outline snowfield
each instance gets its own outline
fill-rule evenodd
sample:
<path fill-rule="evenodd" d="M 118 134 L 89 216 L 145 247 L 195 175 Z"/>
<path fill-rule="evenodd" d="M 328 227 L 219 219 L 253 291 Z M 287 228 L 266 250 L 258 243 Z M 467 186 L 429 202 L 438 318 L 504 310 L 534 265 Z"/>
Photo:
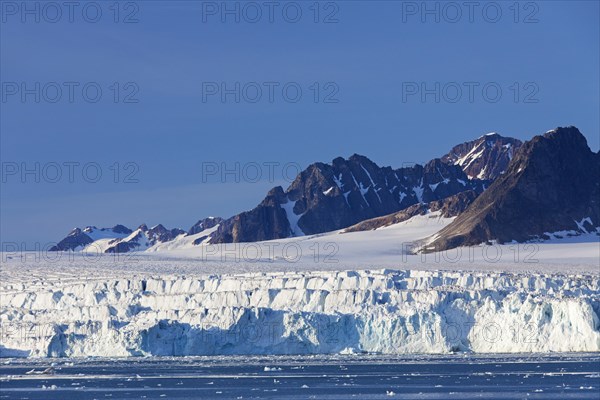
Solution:
<path fill-rule="evenodd" d="M 71 357 L 184 356 L 189 355 L 371 353 L 396 354 L 468 352 L 481 353 L 562 352 L 600 352 L 600 246 L 596 234 L 557 238 L 541 243 L 489 245 L 424 255 L 411 255 L 411 241 L 432 235 L 452 220 L 426 215 L 373 231 L 347 233 L 339 232 L 266 242 L 217 245 L 192 245 L 193 238 L 183 239 L 158 251 L 97 255 L 86 253 L 3 253 L 0 274 L 0 357 Z"/>
<path fill-rule="evenodd" d="M 155 244 L 150 247 L 140 246 L 138 251 L 126 253 L 103 254 L 110 239 L 100 239 L 87 246 L 80 252 L 49 252 L 41 256 L 39 262 L 35 255 L 18 252 L 6 253 L 2 256 L 3 261 L 18 262 L 18 259 L 51 265 L 78 265 L 83 264 L 98 265 L 101 269 L 126 266 L 127 272 L 137 268 L 142 272 L 155 271 L 161 273 L 167 271 L 189 273 L 232 273 L 312 270 L 317 271 L 329 270 L 333 271 L 388 268 L 395 269 L 421 269 L 478 271 L 545 272 L 600 273 L 600 226 L 595 233 L 581 234 L 574 231 L 547 233 L 551 240 L 500 245 L 484 245 L 467 248 L 460 248 L 435 253 L 414 255 L 415 251 L 434 239 L 437 232 L 452 222 L 455 218 L 445 218 L 437 211 L 414 217 L 399 223 L 369 231 L 346 232 L 341 230 L 326 233 L 259 242 L 243 243 L 208 244 L 209 238 L 217 229 L 218 225 L 192 235 L 181 235 L 171 241 Z"/>

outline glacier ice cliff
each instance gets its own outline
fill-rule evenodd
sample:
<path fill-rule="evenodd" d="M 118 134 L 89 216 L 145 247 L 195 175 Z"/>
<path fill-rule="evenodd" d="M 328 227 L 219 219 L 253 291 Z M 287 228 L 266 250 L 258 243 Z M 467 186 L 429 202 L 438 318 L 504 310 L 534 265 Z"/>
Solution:
<path fill-rule="evenodd" d="M 338 272 L 287 272 L 194 276 L 116 276 L 89 279 L 67 276 L 60 279 L 4 282 L 0 290 L 0 356 L 42 357 L 257 354 L 296 354 L 358 352 L 397 353 L 446 353 L 456 351 L 491 353 L 600 351 L 600 276 L 580 274 L 536 274 L 485 272 L 363 270 Z"/>

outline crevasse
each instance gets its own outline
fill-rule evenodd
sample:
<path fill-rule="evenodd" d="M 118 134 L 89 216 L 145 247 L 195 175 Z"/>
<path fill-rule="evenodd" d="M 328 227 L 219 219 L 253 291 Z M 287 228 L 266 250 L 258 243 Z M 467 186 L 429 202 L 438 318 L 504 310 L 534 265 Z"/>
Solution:
<path fill-rule="evenodd" d="M 455 351 L 486 352 L 490 353 L 600 351 L 600 277 L 585 275 L 531 275 L 507 273 L 379 270 L 375 271 L 315 272 L 290 272 L 200 276 L 166 276 L 98 279 L 65 279 L 46 284 L 38 282 L 4 284 L 0 290 L 1 355 L 44 357 L 254 354 L 291 354 L 357 352 L 400 353 L 445 353 Z"/>

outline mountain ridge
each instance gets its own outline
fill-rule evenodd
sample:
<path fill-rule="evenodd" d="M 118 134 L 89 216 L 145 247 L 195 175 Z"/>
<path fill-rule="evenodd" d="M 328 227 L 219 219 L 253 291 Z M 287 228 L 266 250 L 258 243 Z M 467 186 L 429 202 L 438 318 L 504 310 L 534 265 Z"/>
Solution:
<path fill-rule="evenodd" d="M 344 229 L 348 232 L 373 229 L 440 209 L 445 217 L 456 217 L 459 222 L 465 220 L 464 213 L 476 214 L 501 197 L 496 188 L 488 195 L 489 188 L 506 185 L 514 180 L 513 176 L 520 173 L 514 165 L 525 163 L 531 155 L 531 148 L 541 140 L 537 136 L 526 142 L 494 133 L 490 133 L 455 146 L 446 154 L 424 164 L 394 169 L 388 166 L 381 167 L 366 157 L 355 153 L 346 159 L 339 157 L 333 159 L 331 163 L 315 162 L 299 173 L 286 190 L 280 186 L 272 188 L 257 206 L 228 218 L 212 217 L 200 219 L 188 230 L 166 228 L 160 224 L 149 229 L 143 224 L 134 231 L 122 225 L 100 229 L 95 227 L 77 228 L 50 250 L 59 251 L 77 251 L 95 245 L 103 252 L 124 252 L 149 249 L 162 249 L 167 244 L 181 239 L 192 245 L 263 241 L 324 233 Z M 575 127 L 550 130 L 543 137 L 567 130 L 575 133 L 562 139 L 561 147 L 570 148 L 571 159 L 580 160 L 579 153 L 590 152 L 584 137 Z M 517 235 L 513 229 L 498 237 L 502 242 L 511 237 L 515 240 L 527 240 L 530 236 Z M 449 248 L 462 241 L 453 238 L 442 245 L 439 237 L 430 240 L 436 247 Z M 547 159 L 557 156 L 555 152 L 538 160 L 542 170 L 553 170 Z M 491 234 L 474 235 L 466 243 L 472 244 L 481 239 L 479 243 L 491 240 Z M 532 179 L 544 180 L 555 186 L 561 183 L 538 174 Z M 580 175 L 578 170 L 591 167 L 576 166 L 570 174 Z M 594 182 L 589 179 L 581 186 L 589 186 Z M 448 235 L 448 226 L 439 234 Z M 588 225 L 596 224 L 595 216 Z M 570 226 L 563 220 L 561 227 Z M 583 227 L 587 222 L 580 220 Z M 547 189 L 537 188 L 541 192 Z"/>
<path fill-rule="evenodd" d="M 600 223 L 600 152 L 595 153 L 589 149 L 586 139 L 577 128 L 570 126 L 549 131 L 542 135 L 536 136 L 522 146 L 508 166 L 506 173 L 501 176 L 459 216 L 449 225 L 441 230 L 425 247 L 425 251 L 439 251 L 461 246 L 476 245 L 493 240 L 502 243 L 514 241 L 521 242 L 538 238 L 547 238 L 552 232 L 565 231 L 585 233 L 596 230 Z"/>

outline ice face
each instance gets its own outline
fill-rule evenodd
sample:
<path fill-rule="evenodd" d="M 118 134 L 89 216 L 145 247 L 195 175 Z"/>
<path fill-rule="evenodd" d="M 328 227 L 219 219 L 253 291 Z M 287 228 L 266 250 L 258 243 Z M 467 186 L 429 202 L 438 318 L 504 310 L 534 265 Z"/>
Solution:
<path fill-rule="evenodd" d="M 421 353 L 445 353 L 455 351 L 490 352 L 541 352 L 600 351 L 600 277 L 591 275 L 519 274 L 478 272 L 364 270 L 339 272 L 285 272 L 200 276 L 125 276 L 110 272 L 88 279 L 55 272 L 52 278 L 32 280 L 3 280 L 0 293 L 1 351 L 3 356 L 102 356 L 337 353 L 342 352 Z"/>

